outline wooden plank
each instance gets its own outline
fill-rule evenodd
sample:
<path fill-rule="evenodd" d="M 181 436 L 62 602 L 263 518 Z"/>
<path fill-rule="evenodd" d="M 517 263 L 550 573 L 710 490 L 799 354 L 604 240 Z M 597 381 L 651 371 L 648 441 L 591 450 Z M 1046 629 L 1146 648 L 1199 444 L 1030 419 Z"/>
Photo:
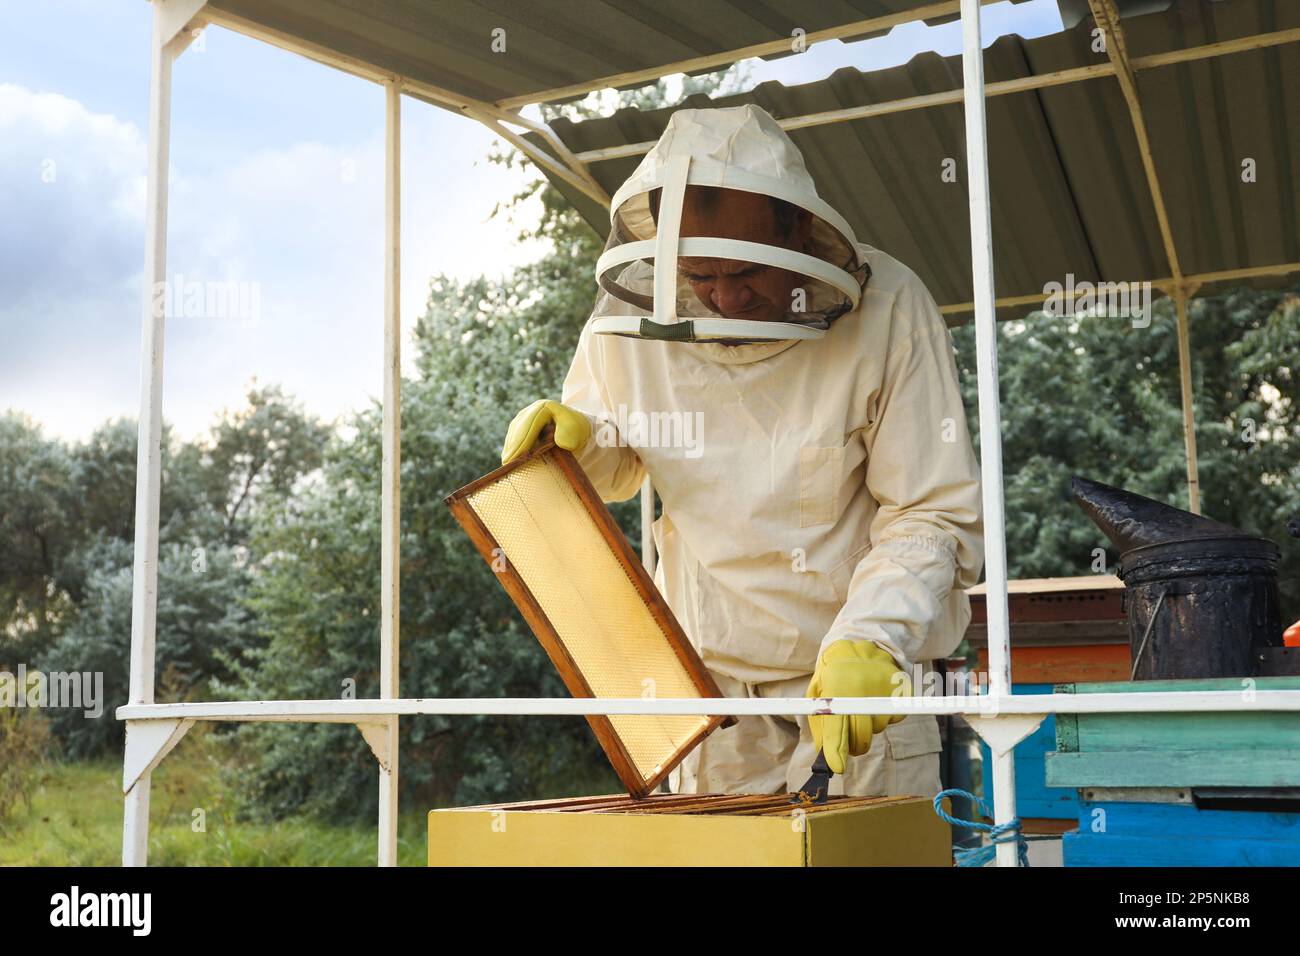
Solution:
<path fill-rule="evenodd" d="M 1124 584 L 1117 576 L 1096 574 L 1092 575 L 1009 580 L 1007 584 L 1008 596 L 1027 594 L 1066 595 L 1082 591 L 1099 591 L 1123 590 Z M 977 596 L 982 597 L 987 594 L 987 585 L 982 582 L 966 590 L 972 598 Z"/>
<path fill-rule="evenodd" d="M 1064 769 L 1068 763 L 1048 758 L 1048 783 L 1057 786 L 1144 786 L 1150 779 L 1157 786 L 1216 785 L 1220 779 L 1232 781 L 1223 785 L 1264 786 L 1270 774 L 1293 774 L 1289 762 L 1275 767 L 1263 766 L 1266 751 L 1277 751 L 1285 756 L 1300 737 L 1300 714 L 1288 712 L 1245 712 L 1234 713 L 1084 714 L 1073 717 L 1072 737 L 1062 738 L 1058 716 L 1058 750 L 1070 749 L 1082 755 L 1121 755 L 1135 753 L 1166 753 L 1170 758 L 1136 770 L 1141 776 L 1131 779 L 1120 776 L 1122 764 L 1110 762 L 1082 764 L 1077 771 Z M 1300 688 L 1300 678 L 1290 677 L 1225 678 L 1123 682 L 1075 683 L 1070 690 L 1075 693 L 1202 691 L 1291 690 Z M 1105 772 L 1105 778 L 1091 779 L 1076 774 Z"/>
<path fill-rule="evenodd" d="M 1056 817 L 1036 817 L 1027 815 L 1025 806 L 1020 807 L 1022 825 L 1021 829 L 1023 833 L 1042 835 L 1060 835 L 1074 830 L 1078 825 L 1077 819 L 1073 818 L 1068 819 Z"/>
<path fill-rule="evenodd" d="M 1227 750 L 1283 749 L 1300 741 L 1300 713 L 1270 712 L 1240 712 L 1234 713 L 1098 714 L 1081 715 L 1077 721 L 1077 749 L 1081 752 L 1100 752 L 1138 750 L 1159 751 L 1188 751 L 1209 754 Z"/>
<path fill-rule="evenodd" d="M 1077 682 L 1073 693 L 1126 693 L 1200 691 L 1239 691 L 1252 688 L 1256 690 L 1300 690 L 1300 677 L 1283 676 L 1279 677 L 1175 679 L 1116 682 Z"/>
<path fill-rule="evenodd" d="M 1013 685 L 1050 684 L 1090 680 L 1094 681 L 1127 677 L 1130 672 L 1130 649 L 1126 638 L 1122 644 L 1097 644 L 1072 646 L 1015 647 L 1015 629 L 1013 625 L 1011 661 Z M 987 656 L 984 649 L 979 649 L 977 669 L 981 674 L 987 671 Z"/>
<path fill-rule="evenodd" d="M 828 805 L 796 812 L 783 794 L 738 795 L 700 794 L 632 801 L 625 797 L 572 798 L 576 801 L 616 801 L 633 808 L 660 807 L 668 812 L 574 812 L 530 811 L 515 805 L 431 811 L 428 822 L 430 866 L 491 866 L 951 866 L 950 828 L 934 814 L 929 799 L 916 797 L 833 798 Z M 737 812 L 672 812 L 671 804 L 740 808 Z M 539 801 L 549 805 L 565 801 Z"/>
<path fill-rule="evenodd" d="M 1012 639 L 1022 646 L 1027 643 L 1060 645 L 1096 643 L 1129 644 L 1128 620 L 1112 615 L 1104 615 L 1093 619 L 1063 620 L 1060 615 L 1039 614 L 1039 620 L 1027 620 L 1013 602 L 1011 608 L 1013 619 L 1011 626 Z M 987 643 L 987 626 L 974 617 L 964 636 L 977 647 Z M 1076 608 L 1071 613 L 1079 613 Z"/>
<path fill-rule="evenodd" d="M 1057 752 L 1079 752 L 1079 743 L 1077 721 L 1078 715 L 1070 714 L 1057 714 L 1055 718 Z"/>
<path fill-rule="evenodd" d="M 1201 810 L 1190 804 L 1098 801 L 1081 804 L 1079 832 L 1067 835 L 1062 846 L 1066 866 L 1126 866 L 1143 865 L 1166 866 L 1295 866 L 1300 864 L 1300 813 L 1217 810 Z"/>
<path fill-rule="evenodd" d="M 1142 750 L 1068 753 L 1058 752 L 1046 756 L 1046 784 L 1055 787 L 1143 787 L 1220 786 L 1265 787 L 1300 786 L 1300 749 L 1261 749 L 1216 750 L 1212 754 L 1202 750 L 1180 751 Z"/>
<path fill-rule="evenodd" d="M 1190 803 L 1162 802 L 1142 802 L 1123 800 L 1084 801 L 1079 818 L 1081 823 L 1092 821 L 1095 809 L 1104 810 L 1104 825 L 1106 834 L 1142 836 L 1156 831 L 1173 836 L 1203 836 L 1210 838 L 1275 839 L 1281 841 L 1300 842 L 1300 814 L 1288 812 L 1207 809 L 1201 809 Z"/>
<path fill-rule="evenodd" d="M 1102 834 L 1086 831 L 1066 833 L 1062 839 L 1063 864 L 1067 867 L 1167 867 L 1300 866 L 1300 843 L 1277 843 L 1267 840 L 1231 839 L 1215 839 L 1200 837 L 1171 837 L 1165 833 L 1142 837 Z"/>

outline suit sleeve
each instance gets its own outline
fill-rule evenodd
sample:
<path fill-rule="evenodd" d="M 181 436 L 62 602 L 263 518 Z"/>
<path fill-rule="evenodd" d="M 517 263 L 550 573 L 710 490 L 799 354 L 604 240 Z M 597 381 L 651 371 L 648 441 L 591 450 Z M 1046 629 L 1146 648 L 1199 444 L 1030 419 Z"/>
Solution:
<path fill-rule="evenodd" d="M 879 507 L 870 527 L 871 548 L 854 570 L 845 603 L 822 644 L 822 649 L 838 639 L 871 640 L 888 650 L 902 666 L 948 655 L 960 641 L 970 614 L 965 589 L 977 583 L 983 560 L 982 517 L 978 466 L 968 432 L 949 333 L 928 291 L 916 279 L 904 286 L 895 300 L 890 349 L 872 420 L 864 432 L 867 449 L 866 484 Z"/>
<path fill-rule="evenodd" d="M 606 376 L 599 337 L 593 335 L 589 322 L 584 328 L 563 385 L 561 403 L 585 414 L 592 423 L 592 436 L 575 456 L 603 501 L 608 502 L 628 500 L 638 492 L 645 476 L 644 465 L 634 449 L 619 440 L 609 400 Z"/>

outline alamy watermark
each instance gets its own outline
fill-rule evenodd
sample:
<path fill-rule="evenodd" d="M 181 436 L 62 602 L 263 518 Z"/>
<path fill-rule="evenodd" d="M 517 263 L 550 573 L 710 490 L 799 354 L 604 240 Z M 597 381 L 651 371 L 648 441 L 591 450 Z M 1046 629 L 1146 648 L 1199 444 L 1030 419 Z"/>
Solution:
<path fill-rule="evenodd" d="M 151 931 L 152 894 L 148 892 L 83 892 L 78 885 L 72 885 L 68 892 L 55 894 L 50 898 L 51 910 L 49 920 L 51 926 L 62 928 L 91 927 L 118 927 L 130 929 L 135 937 L 148 936 Z"/>
<path fill-rule="evenodd" d="M 901 669 L 890 678 L 894 686 L 890 696 L 899 698 L 906 702 L 924 700 L 928 702 L 945 701 L 954 711 L 968 709 L 969 698 L 978 698 L 978 706 L 981 714 L 992 714 L 998 711 L 1000 703 L 999 697 L 990 693 L 991 684 L 987 672 L 973 669 L 960 668 L 941 673 L 936 669 L 928 669 L 919 664 L 913 664 L 911 676 Z"/>
<path fill-rule="evenodd" d="M 19 664 L 16 673 L 0 670 L 0 706 L 19 709 L 58 708 L 82 709 L 86 718 L 95 719 L 103 715 L 103 672 L 54 672 L 28 671 L 25 664 Z"/>
<path fill-rule="evenodd" d="M 171 279 L 155 283 L 152 293 L 152 309 L 154 318 L 226 320 L 238 321 L 243 328 L 250 328 L 259 324 L 261 309 L 261 286 L 259 282 L 231 280 L 222 281 L 186 279 L 183 274 L 177 273 Z"/>
<path fill-rule="evenodd" d="M 625 404 L 620 404 L 615 414 L 604 412 L 597 416 L 594 435 L 598 447 L 665 448 L 683 448 L 686 458 L 697 459 L 703 455 L 703 412 L 630 411 Z"/>
<path fill-rule="evenodd" d="M 1064 284 L 1055 281 L 1049 282 L 1043 286 L 1044 311 L 1054 317 L 1094 314 L 1131 317 L 1132 328 L 1148 328 L 1152 319 L 1152 287 L 1150 282 L 1076 282 L 1074 273 L 1068 273 Z"/>

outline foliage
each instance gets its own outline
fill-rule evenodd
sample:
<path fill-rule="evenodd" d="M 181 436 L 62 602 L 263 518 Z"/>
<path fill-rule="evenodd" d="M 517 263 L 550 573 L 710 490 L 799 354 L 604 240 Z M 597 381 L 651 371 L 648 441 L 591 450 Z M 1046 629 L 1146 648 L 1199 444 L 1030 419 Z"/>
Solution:
<path fill-rule="evenodd" d="M 302 815 L 268 823 L 242 819 L 236 810 L 242 801 L 242 786 L 236 772 L 242 765 L 217 734 L 204 734 L 200 723 L 152 775 L 149 862 L 155 866 L 374 866 L 376 849 L 375 820 L 345 826 L 331 825 Z M 0 866 L 80 866 L 113 867 L 120 865 L 122 845 L 121 761 L 118 755 L 98 760 L 47 763 L 26 777 L 31 787 L 30 806 L 20 809 L 5 823 L 0 844 Z M 398 863 L 402 866 L 424 866 L 427 852 L 426 812 L 404 813 L 399 820 Z"/>
<path fill-rule="evenodd" d="M 85 443 L 70 444 L 48 439 L 27 418 L 10 412 L 0 420 L 0 665 L 50 671 L 103 673 L 105 700 L 101 719 L 86 719 L 81 710 L 51 710 L 53 728 L 71 756 L 80 757 L 121 748 L 122 728 L 112 712 L 126 701 L 131 624 L 136 448 L 136 425 L 126 419 L 105 423 Z M 290 495 L 300 481 L 319 466 L 328 429 L 273 386 L 249 389 L 245 408 L 223 414 L 207 437 L 180 443 L 165 432 L 162 448 L 157 649 L 160 671 L 177 695 L 202 693 L 210 681 L 234 678 L 233 666 L 261 642 L 243 601 L 249 589 L 252 555 L 248 546 L 252 508 L 261 501 Z"/>
<path fill-rule="evenodd" d="M 1128 319 L 1100 314 L 1058 318 L 1040 312 L 1000 326 L 998 349 L 1009 570 L 1012 578 L 1085 574 L 1091 571 L 1093 549 L 1109 543 L 1070 498 L 1069 479 L 1076 474 L 1125 488 L 1183 508 L 1188 506 L 1182 423 L 1176 319 L 1172 301 L 1156 301 L 1150 328 L 1134 328 Z M 1300 303 L 1295 293 L 1240 289 L 1190 302 L 1191 363 L 1203 514 L 1274 540 L 1284 551 L 1280 574 L 1288 621 L 1300 616 L 1300 543 L 1285 533 L 1287 518 L 1300 512 Z M 965 326 L 954 333 L 972 430 L 978 430 L 973 326 Z M 1110 550 L 1108 568 L 1119 557 Z"/>
<path fill-rule="evenodd" d="M 0 825 L 7 823 L 24 804 L 29 809 L 37 771 L 49 755 L 51 740 L 48 724 L 41 712 L 0 707 Z"/>

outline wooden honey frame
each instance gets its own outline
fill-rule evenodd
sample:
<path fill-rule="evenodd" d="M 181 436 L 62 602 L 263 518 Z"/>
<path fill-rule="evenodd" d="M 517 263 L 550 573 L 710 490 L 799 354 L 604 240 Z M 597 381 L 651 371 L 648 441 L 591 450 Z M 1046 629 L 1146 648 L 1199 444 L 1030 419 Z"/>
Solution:
<path fill-rule="evenodd" d="M 629 798 L 618 794 L 545 799 L 492 804 L 456 809 L 570 813 L 610 813 L 761 816 L 793 817 L 797 813 L 806 814 L 872 806 L 882 806 L 914 801 L 914 796 L 830 796 L 824 804 L 807 801 L 793 803 L 789 793 L 773 794 L 653 794 L 643 798 Z"/>
<path fill-rule="evenodd" d="M 641 562 L 573 455 L 546 437 L 528 453 L 448 494 L 444 501 L 481 556 L 493 568 L 495 555 L 505 553 L 466 499 L 485 486 L 497 482 L 525 464 L 540 458 L 549 458 L 572 487 L 599 532 L 625 572 L 701 697 L 723 697 L 721 692 Z M 735 723 L 735 717 L 714 716 L 663 763 L 657 773 L 647 780 L 640 772 L 607 715 L 587 715 L 588 722 L 618 776 L 633 798 L 647 798 L 696 745 L 715 729 Z M 505 569 L 494 572 L 540 642 L 571 694 L 578 698 L 595 698 L 594 692 L 527 584 L 507 560 Z"/>

